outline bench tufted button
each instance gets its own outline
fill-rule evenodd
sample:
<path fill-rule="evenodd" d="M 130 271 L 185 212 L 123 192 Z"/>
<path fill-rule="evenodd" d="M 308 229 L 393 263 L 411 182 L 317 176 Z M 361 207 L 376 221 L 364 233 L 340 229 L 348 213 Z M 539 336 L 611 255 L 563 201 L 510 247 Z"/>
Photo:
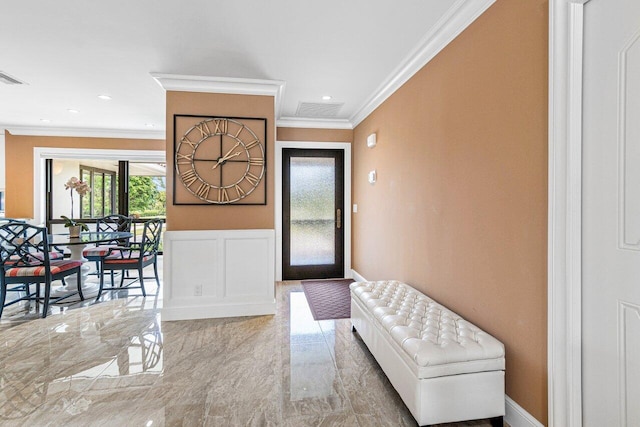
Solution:
<path fill-rule="evenodd" d="M 355 283 L 351 285 L 352 294 L 361 300 L 373 315 L 390 334 L 393 339 L 418 366 L 431 366 L 443 364 L 504 357 L 504 346 L 492 337 L 454 313 L 409 286 L 397 281 L 377 281 L 379 282 Z"/>

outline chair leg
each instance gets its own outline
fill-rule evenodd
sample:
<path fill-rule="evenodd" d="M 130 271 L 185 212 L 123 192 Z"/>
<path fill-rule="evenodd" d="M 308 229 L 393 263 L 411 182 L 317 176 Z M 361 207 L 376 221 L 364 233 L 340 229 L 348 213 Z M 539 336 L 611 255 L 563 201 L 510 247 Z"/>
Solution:
<path fill-rule="evenodd" d="M 51 287 L 51 282 L 50 277 L 47 277 L 45 283 L 45 296 L 43 306 L 43 311 L 42 318 L 46 318 L 47 312 L 48 312 L 50 295 Z"/>
<path fill-rule="evenodd" d="M 125 275 L 125 271 L 128 271 L 126 270 L 122 270 L 121 273 L 121 279 L 119 287 L 123 287 L 124 283 Z"/>
<path fill-rule="evenodd" d="M 160 285 L 158 272 L 157 263 L 157 259 L 156 257 L 153 264 L 155 277 L 158 287 L 159 289 Z"/>
<path fill-rule="evenodd" d="M 138 270 L 140 283 L 143 296 L 146 297 L 146 294 L 144 284 L 143 269 L 141 266 Z"/>
<path fill-rule="evenodd" d="M 101 274 L 100 276 L 100 280 L 99 289 L 96 297 L 95 302 L 98 302 L 103 290 L 104 282 L 104 274 Z M 101 269 L 103 273 L 104 271 L 104 267 L 102 267 Z"/>
<path fill-rule="evenodd" d="M 0 318 L 1 318 L 4 307 L 4 305 L 6 297 L 6 286 L 3 281 L 3 283 L 0 283 Z"/>
<path fill-rule="evenodd" d="M 82 301 L 84 300 L 84 296 L 82 290 L 82 278 L 81 267 L 78 267 L 77 270 L 77 287 L 79 296 Z"/>

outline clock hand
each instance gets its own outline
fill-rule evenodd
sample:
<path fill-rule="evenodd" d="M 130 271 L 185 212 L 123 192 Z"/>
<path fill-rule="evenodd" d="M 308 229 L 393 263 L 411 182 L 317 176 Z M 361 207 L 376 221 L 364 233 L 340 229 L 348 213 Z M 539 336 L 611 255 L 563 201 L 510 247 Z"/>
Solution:
<path fill-rule="evenodd" d="M 223 162 L 227 160 L 229 155 L 240 143 L 239 140 L 226 154 L 219 159 L 218 160 L 216 164 L 211 168 L 214 169 Z"/>
<path fill-rule="evenodd" d="M 218 161 L 212 168 L 212 169 L 216 169 L 217 167 L 218 166 L 222 164 L 231 158 L 241 155 L 241 153 L 240 151 L 233 154 L 229 155 L 229 153 L 224 157 L 218 160 Z"/>
<path fill-rule="evenodd" d="M 235 148 L 239 146 L 240 142 L 239 141 L 222 157 L 223 161 L 227 159 L 229 155 Z"/>

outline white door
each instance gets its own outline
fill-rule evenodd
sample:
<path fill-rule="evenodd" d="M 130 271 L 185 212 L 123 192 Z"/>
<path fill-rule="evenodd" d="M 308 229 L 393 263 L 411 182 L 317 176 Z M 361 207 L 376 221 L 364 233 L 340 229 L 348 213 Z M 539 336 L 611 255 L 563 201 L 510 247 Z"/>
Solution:
<path fill-rule="evenodd" d="M 583 421 L 585 426 L 640 426 L 640 0 L 590 0 L 585 6 L 585 20 L 583 94 L 583 308 Z"/>

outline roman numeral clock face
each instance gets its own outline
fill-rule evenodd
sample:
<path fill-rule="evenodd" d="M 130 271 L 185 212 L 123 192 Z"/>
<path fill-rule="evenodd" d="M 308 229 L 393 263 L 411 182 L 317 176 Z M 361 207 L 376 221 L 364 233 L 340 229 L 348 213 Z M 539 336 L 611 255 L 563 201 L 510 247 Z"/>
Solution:
<path fill-rule="evenodd" d="M 174 204 L 266 204 L 266 186 L 265 182 L 266 162 L 265 138 L 266 132 L 266 119 L 213 118 L 197 118 L 175 115 L 174 120 L 175 141 L 174 145 L 175 155 L 174 160 L 176 177 L 174 181 Z M 182 185 L 175 185 L 178 180 Z"/>

